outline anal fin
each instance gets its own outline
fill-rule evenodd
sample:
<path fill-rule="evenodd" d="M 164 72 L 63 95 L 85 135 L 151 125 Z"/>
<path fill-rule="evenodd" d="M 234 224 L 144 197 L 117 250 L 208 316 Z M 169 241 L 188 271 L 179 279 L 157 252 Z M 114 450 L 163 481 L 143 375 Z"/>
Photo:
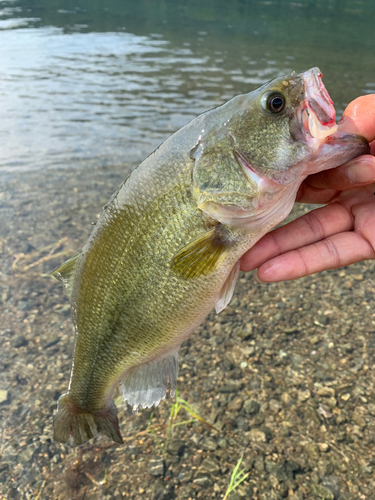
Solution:
<path fill-rule="evenodd" d="M 166 397 L 168 383 L 170 390 L 170 396 L 174 397 L 177 385 L 178 367 L 178 350 L 177 350 L 164 357 L 158 358 L 148 363 L 136 366 L 127 372 L 122 379 L 120 387 L 123 395 L 123 399 L 127 401 L 129 405 L 133 407 L 133 411 L 137 411 L 138 407 L 144 408 L 158 405 L 162 399 Z"/>
<path fill-rule="evenodd" d="M 239 259 L 231 271 L 221 291 L 221 294 L 215 305 L 215 309 L 217 314 L 223 310 L 228 305 L 232 298 L 239 273 L 240 267 L 240 261 Z"/>

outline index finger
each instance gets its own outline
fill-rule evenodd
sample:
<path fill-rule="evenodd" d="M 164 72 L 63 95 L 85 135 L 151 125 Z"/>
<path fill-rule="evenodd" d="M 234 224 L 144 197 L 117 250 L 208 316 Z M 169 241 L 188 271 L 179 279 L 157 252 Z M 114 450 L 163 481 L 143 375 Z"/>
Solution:
<path fill-rule="evenodd" d="M 375 140 L 375 94 L 368 94 L 370 95 L 361 96 L 350 103 L 345 110 L 342 118 L 339 123 L 339 130 L 342 132 L 346 132 L 352 134 L 359 134 L 366 138 L 370 143 Z"/>

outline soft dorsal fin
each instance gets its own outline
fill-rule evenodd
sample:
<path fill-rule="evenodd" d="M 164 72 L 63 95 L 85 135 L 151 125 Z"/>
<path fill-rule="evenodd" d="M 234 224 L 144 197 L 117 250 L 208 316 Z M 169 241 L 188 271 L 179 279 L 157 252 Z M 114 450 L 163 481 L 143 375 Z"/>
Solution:
<path fill-rule="evenodd" d="M 171 260 L 171 268 L 179 275 L 186 279 L 197 278 L 201 276 L 205 276 L 216 270 L 218 266 L 224 258 L 230 246 L 231 241 L 222 225 L 219 224 L 194 240 L 181 249 Z"/>
<path fill-rule="evenodd" d="M 72 257 L 52 272 L 52 275 L 57 279 L 63 283 L 65 291 L 70 299 L 71 294 L 73 281 L 77 262 L 80 253 L 78 253 Z"/>
<path fill-rule="evenodd" d="M 217 314 L 221 312 L 228 305 L 232 298 L 236 283 L 239 274 L 240 266 L 240 261 L 239 259 L 231 271 L 221 291 L 221 294 L 215 305 L 215 309 Z"/>

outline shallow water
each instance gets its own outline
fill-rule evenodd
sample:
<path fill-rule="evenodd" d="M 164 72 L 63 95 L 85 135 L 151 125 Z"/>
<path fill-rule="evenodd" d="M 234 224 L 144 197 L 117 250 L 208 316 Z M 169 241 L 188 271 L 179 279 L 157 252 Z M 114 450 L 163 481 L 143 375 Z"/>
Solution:
<path fill-rule="evenodd" d="M 205 110 L 277 76 L 319 65 L 339 116 L 349 101 L 363 93 L 375 93 L 375 71 L 373 61 L 375 4 L 371 1 L 234 1 L 184 2 L 167 0 L 113 1 L 45 1 L 0 1 L 0 247 L 1 251 L 0 396 L 0 498 L 17 498 L 163 498 L 161 490 L 172 498 L 222 498 L 240 451 L 252 456 L 275 462 L 288 457 L 289 436 L 278 434 L 277 404 L 287 404 L 281 396 L 289 392 L 296 401 L 296 410 L 283 409 L 283 423 L 295 418 L 298 433 L 306 434 L 290 454 L 297 460 L 300 442 L 318 439 L 299 418 L 304 401 L 321 404 L 315 384 L 328 384 L 343 391 L 356 403 L 350 409 L 339 407 L 346 402 L 338 397 L 337 409 L 348 411 L 348 434 L 355 437 L 342 450 L 337 443 L 337 428 L 322 418 L 318 443 L 331 442 L 350 462 L 346 471 L 337 466 L 327 467 L 314 480 L 314 467 L 308 463 L 287 487 L 301 498 L 315 498 L 313 484 L 324 485 L 323 477 L 337 476 L 341 490 L 357 499 L 367 494 L 373 450 L 366 440 L 373 432 L 372 390 L 375 377 L 368 374 L 374 350 L 373 295 L 374 268 L 370 263 L 288 284 L 271 285 L 267 290 L 252 282 L 251 277 L 242 276 L 232 310 L 218 317 L 212 315 L 184 349 L 179 382 L 181 393 L 224 433 L 224 437 L 210 436 L 210 429 L 194 424 L 176 429 L 176 435 L 188 444 L 186 454 L 169 454 L 165 460 L 168 473 L 149 476 L 149 460 L 161 454 L 157 439 L 141 437 L 151 413 L 130 417 L 120 404 L 120 419 L 127 446 L 117 450 L 101 437 L 83 449 L 85 459 L 68 447 L 51 443 L 52 419 L 58 395 L 67 390 L 73 341 L 68 302 L 59 284 L 48 277 L 51 270 L 82 247 L 101 208 L 127 173 L 174 131 Z M 234 401 L 241 397 L 258 399 L 267 424 L 282 441 L 272 438 L 254 447 L 246 433 L 260 425 Z M 248 465 L 254 498 L 273 498 L 267 489 L 278 491 L 287 480 L 274 480 L 270 466 Z M 217 460 L 220 472 L 199 471 L 199 458 Z M 166 422 L 171 403 L 167 400 L 156 413 L 158 422 Z M 292 382 L 278 394 L 268 377 L 280 385 L 284 371 Z M 308 374 L 317 352 L 320 358 L 317 379 Z M 226 391 L 227 375 L 239 391 Z M 357 422 L 366 408 L 365 428 Z M 350 344 L 344 352 L 328 346 Z M 111 477 L 105 485 L 99 485 L 107 470 Z M 193 474 L 183 476 L 193 462 Z M 323 325 L 326 317 L 330 318 L 330 329 Z M 267 317 L 267 308 L 279 311 Z M 252 336 L 240 333 L 247 329 L 253 330 Z M 365 441 L 368 452 L 359 449 Z M 307 339 L 317 337 L 316 345 Z M 208 446 L 208 438 L 217 442 Z"/>

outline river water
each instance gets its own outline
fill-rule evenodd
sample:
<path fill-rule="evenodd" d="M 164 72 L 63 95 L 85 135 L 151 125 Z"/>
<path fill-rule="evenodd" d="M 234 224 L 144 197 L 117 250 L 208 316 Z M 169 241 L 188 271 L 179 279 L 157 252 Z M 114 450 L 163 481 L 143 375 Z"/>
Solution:
<path fill-rule="evenodd" d="M 216 459 L 233 465 L 222 466 L 223 484 L 201 475 L 183 476 L 191 455 L 165 457 L 164 467 L 178 467 L 172 489 L 166 488 L 168 474 L 150 473 L 149 457 L 159 456 L 160 441 L 149 438 L 149 451 L 141 451 L 144 439 L 133 435 L 144 430 L 150 415 L 129 417 L 122 406 L 121 420 L 129 422 L 123 432 L 129 439 L 125 452 L 105 447 L 109 443 L 101 438 L 85 449 L 85 457 L 68 447 L 52 443 L 52 419 L 58 396 L 65 391 L 68 383 L 73 341 L 68 302 L 59 284 L 50 278 L 50 271 L 82 247 L 100 210 L 125 176 L 172 133 L 200 113 L 242 93 L 246 93 L 274 77 L 319 66 L 339 117 L 349 102 L 360 94 L 375 93 L 374 40 L 375 3 L 371 0 L 231 1 L 131 0 L 37 0 L 0 0 L 0 248 L 1 252 L 0 389 L 0 498 L 148 498 L 221 498 L 237 455 L 216 453 Z M 295 289 L 276 285 L 270 290 L 283 301 L 286 291 L 301 300 L 300 286 L 310 293 L 310 282 L 301 280 Z M 333 292 L 344 275 L 330 275 L 317 286 Z M 269 469 L 254 469 L 253 484 L 259 472 L 265 485 L 273 485 Z M 317 311 L 330 310 L 324 292 L 315 306 Z M 244 295 L 255 285 L 243 276 L 239 289 Z M 240 436 L 228 438 L 230 451 L 242 446 Z M 261 486 L 252 486 L 256 499 L 279 498 L 260 493 Z M 197 454 L 209 458 L 210 446 L 197 445 Z M 181 375 L 189 380 L 189 353 Z M 215 328 L 213 319 L 199 330 L 205 340 L 205 328 Z M 311 321 L 294 303 L 301 322 Z M 196 388 L 185 396 L 193 398 L 199 407 L 199 400 Z M 160 421 L 170 412 L 169 402 L 159 415 Z M 201 467 L 192 450 L 193 470 Z M 241 318 L 241 302 L 237 327 L 249 320 Z M 308 498 L 302 484 L 299 499 Z M 372 325 L 367 308 L 363 316 Z M 192 383 L 202 384 L 198 373 Z M 222 327 L 233 325 L 230 316 Z M 113 479 L 103 481 L 107 472 Z"/>

